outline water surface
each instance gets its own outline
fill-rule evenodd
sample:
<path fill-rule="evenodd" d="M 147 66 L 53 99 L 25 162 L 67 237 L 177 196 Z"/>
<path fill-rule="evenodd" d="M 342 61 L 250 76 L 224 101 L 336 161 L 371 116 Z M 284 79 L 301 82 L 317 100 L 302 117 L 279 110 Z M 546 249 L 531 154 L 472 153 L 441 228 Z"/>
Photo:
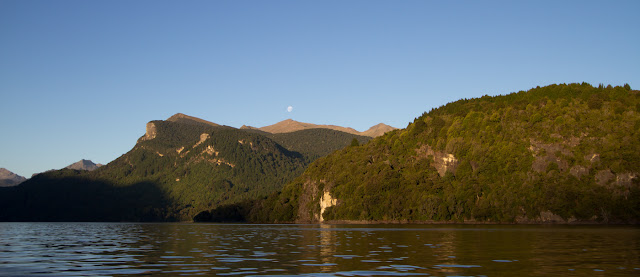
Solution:
<path fill-rule="evenodd" d="M 591 226 L 467 225 L 277 225 L 164 223 L 160 224 L 116 223 L 0 223 L 0 276 L 78 276 L 157 275 L 171 276 L 180 275 L 282 276 L 287 275 L 326 276 L 502 276 L 507 275 L 522 276 L 560 275 L 565 276 L 640 276 L 640 228 L 631 226 Z"/>

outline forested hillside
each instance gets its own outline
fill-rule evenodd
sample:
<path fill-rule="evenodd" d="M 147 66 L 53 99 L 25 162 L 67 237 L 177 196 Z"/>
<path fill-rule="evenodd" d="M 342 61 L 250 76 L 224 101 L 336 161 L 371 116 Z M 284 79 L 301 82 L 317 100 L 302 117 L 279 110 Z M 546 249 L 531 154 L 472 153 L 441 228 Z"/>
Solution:
<path fill-rule="evenodd" d="M 177 114 L 166 121 L 153 121 L 147 124 L 146 134 L 140 139 L 133 149 L 107 165 L 92 172 L 75 171 L 67 169 L 40 174 L 20 186 L 0 190 L 0 221 L 16 220 L 35 221 L 160 221 L 190 220 L 197 212 L 250 199 L 262 198 L 281 189 L 283 185 L 300 175 L 308 164 L 320 156 L 348 145 L 355 136 L 363 142 L 370 139 L 331 130 L 317 129 L 278 135 L 275 140 L 264 135 L 231 128 L 181 114 Z"/>
<path fill-rule="evenodd" d="M 332 152 L 343 148 L 352 143 L 353 139 L 357 140 L 359 144 L 365 143 L 372 139 L 371 137 L 356 135 L 334 130 L 318 128 L 319 129 L 312 129 L 302 130 L 288 133 L 264 134 L 268 137 L 279 143 L 284 147 L 292 151 L 298 152 L 304 155 L 310 161 L 316 160 L 317 158 L 325 156 Z"/>
<path fill-rule="evenodd" d="M 311 164 L 304 174 L 285 186 L 282 192 L 238 208 L 244 219 L 255 221 L 311 221 L 344 220 L 375 221 L 566 222 L 640 222 L 640 93 L 628 87 L 594 86 L 584 83 L 545 86 L 501 96 L 459 100 L 424 113 L 404 129 L 390 132 L 363 145 L 345 148 Z"/>

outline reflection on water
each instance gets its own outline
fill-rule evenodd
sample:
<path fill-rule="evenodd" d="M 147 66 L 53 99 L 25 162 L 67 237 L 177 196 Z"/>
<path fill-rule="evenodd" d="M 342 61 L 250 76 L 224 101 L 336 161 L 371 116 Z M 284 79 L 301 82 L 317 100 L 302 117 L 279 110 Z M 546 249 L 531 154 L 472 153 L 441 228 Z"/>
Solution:
<path fill-rule="evenodd" d="M 0 223 L 0 276 L 48 275 L 75 276 L 100 275 L 233 275 L 244 276 L 251 275 L 272 276 L 295 275 L 318 276 L 406 276 L 421 275 L 452 276 L 456 275 L 475 276 L 510 275 L 523 276 L 558 275 L 587 276 L 640 276 L 640 229 L 635 227 L 577 226 L 528 226 L 388 225 L 251 225 L 229 224 L 147 224 L 125 223 Z"/>

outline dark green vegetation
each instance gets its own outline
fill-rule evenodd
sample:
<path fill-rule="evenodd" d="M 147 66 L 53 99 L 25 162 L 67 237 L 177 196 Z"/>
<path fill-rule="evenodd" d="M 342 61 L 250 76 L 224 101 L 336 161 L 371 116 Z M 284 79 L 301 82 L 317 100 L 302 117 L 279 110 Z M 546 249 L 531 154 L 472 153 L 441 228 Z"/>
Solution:
<path fill-rule="evenodd" d="M 343 148 L 346 146 L 354 143 L 354 141 L 360 144 L 365 143 L 372 139 L 371 137 L 362 136 L 349 134 L 344 132 L 328 129 L 320 129 L 308 129 L 289 133 L 267 134 L 266 136 L 271 138 L 279 143 L 287 149 L 301 153 L 310 161 L 316 160 L 318 158 L 326 156 L 332 152 Z"/>
<path fill-rule="evenodd" d="M 241 202 L 248 199 L 262 198 L 279 190 L 286 184 L 302 173 L 308 164 L 316 158 L 347 146 L 354 137 L 364 142 L 370 138 L 329 130 L 319 129 L 267 136 L 223 126 L 179 114 L 166 121 L 152 121 L 147 126 L 147 131 L 132 150 L 105 166 L 91 172 L 71 170 L 67 169 L 40 174 L 19 186 L 10 188 L 0 188 L 0 221 L 163 221 L 190 220 L 200 211 Z"/>
<path fill-rule="evenodd" d="M 541 87 L 502 96 L 460 100 L 432 110 L 417 118 L 404 129 L 390 132 L 363 145 L 348 147 L 312 163 L 304 174 L 285 186 L 282 191 L 261 201 L 246 203 L 235 210 L 248 220 L 269 222 L 280 221 L 357 220 L 388 221 L 425 221 L 560 222 L 586 221 L 591 222 L 640 222 L 640 93 L 628 87 L 594 86 L 584 83 Z"/>

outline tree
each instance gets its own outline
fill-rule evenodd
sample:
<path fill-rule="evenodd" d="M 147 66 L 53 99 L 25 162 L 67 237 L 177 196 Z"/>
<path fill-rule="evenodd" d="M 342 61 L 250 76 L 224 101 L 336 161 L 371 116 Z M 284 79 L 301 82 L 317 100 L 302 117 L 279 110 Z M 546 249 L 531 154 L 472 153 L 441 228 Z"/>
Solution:
<path fill-rule="evenodd" d="M 349 146 L 355 147 L 359 146 L 359 143 L 357 139 L 355 138 L 353 138 L 351 142 L 351 145 Z"/>
<path fill-rule="evenodd" d="M 602 108 L 603 102 L 603 100 L 600 94 L 592 94 L 588 101 L 588 107 L 591 109 L 598 109 Z"/>

